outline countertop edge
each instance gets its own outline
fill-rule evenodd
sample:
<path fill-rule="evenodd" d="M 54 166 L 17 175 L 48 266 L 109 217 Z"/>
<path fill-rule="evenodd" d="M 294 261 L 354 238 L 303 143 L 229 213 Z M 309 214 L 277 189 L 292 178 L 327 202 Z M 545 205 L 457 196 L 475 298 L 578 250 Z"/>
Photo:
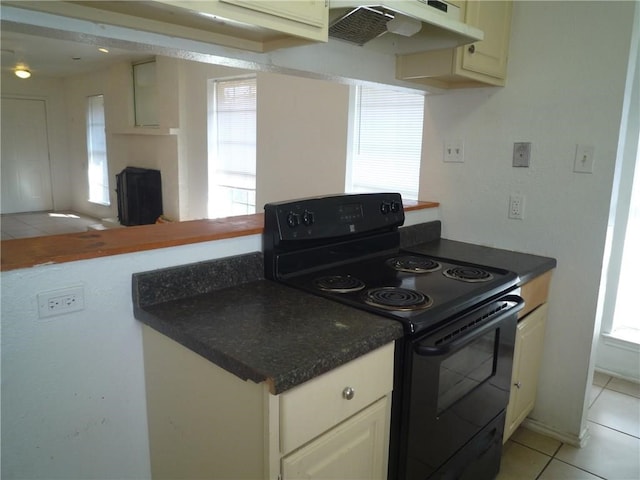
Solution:
<path fill-rule="evenodd" d="M 7 240 L 0 241 L 0 271 L 6 271 L 75 261 L 198 243 L 258 234 L 263 233 L 264 213 L 208 220 L 197 220 L 91 231 L 77 233 Z M 436 208 L 440 205 L 436 202 L 404 200 L 404 210 L 409 211 Z"/>

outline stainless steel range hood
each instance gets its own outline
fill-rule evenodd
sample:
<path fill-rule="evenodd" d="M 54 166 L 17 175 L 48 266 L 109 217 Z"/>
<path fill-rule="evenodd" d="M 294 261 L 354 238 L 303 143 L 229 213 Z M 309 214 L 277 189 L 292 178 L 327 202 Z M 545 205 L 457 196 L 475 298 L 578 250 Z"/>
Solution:
<path fill-rule="evenodd" d="M 437 0 L 381 0 L 375 3 L 366 3 L 361 0 L 330 0 L 329 37 L 334 39 L 369 48 L 385 53 L 404 54 L 443 48 L 449 48 L 481 40 L 485 37 L 482 31 L 463 22 L 458 7 L 445 1 Z"/>

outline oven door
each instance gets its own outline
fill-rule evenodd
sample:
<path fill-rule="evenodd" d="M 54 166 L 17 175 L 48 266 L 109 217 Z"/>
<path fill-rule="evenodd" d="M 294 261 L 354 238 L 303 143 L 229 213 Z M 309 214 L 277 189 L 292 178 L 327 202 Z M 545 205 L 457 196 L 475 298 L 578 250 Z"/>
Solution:
<path fill-rule="evenodd" d="M 509 397 L 514 345 L 518 311 L 524 306 L 523 299 L 514 295 L 509 295 L 486 305 L 450 322 L 442 328 L 425 336 L 412 340 L 406 349 L 401 444 L 400 477 L 408 480 L 434 478 L 463 478 L 465 471 L 473 473 L 474 480 L 493 478 L 498 473 L 505 410 Z"/>

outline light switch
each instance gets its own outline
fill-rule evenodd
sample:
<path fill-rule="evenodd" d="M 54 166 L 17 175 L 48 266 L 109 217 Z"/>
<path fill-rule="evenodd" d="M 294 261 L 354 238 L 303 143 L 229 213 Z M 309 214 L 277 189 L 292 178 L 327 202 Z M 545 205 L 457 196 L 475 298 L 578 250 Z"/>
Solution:
<path fill-rule="evenodd" d="M 464 162 L 464 144 L 462 140 L 457 139 L 455 140 L 449 140 L 444 142 L 444 148 L 443 161 L 446 162 L 460 163 Z"/>
<path fill-rule="evenodd" d="M 577 173 L 593 173 L 594 151 L 594 147 L 586 145 L 577 145 L 573 171 Z"/>

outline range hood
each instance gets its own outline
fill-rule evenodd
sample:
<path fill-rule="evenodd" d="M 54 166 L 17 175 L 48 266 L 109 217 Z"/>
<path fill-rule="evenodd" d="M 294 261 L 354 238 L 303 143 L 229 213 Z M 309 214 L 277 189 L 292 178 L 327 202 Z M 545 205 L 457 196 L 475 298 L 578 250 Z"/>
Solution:
<path fill-rule="evenodd" d="M 366 3 L 361 0 L 331 0 L 329 15 L 329 38 L 376 50 L 383 53 L 404 54 L 421 52 L 429 50 L 454 47 L 475 42 L 484 38 L 483 31 L 462 22 L 460 7 L 442 0 L 380 0 L 374 3 Z"/>

